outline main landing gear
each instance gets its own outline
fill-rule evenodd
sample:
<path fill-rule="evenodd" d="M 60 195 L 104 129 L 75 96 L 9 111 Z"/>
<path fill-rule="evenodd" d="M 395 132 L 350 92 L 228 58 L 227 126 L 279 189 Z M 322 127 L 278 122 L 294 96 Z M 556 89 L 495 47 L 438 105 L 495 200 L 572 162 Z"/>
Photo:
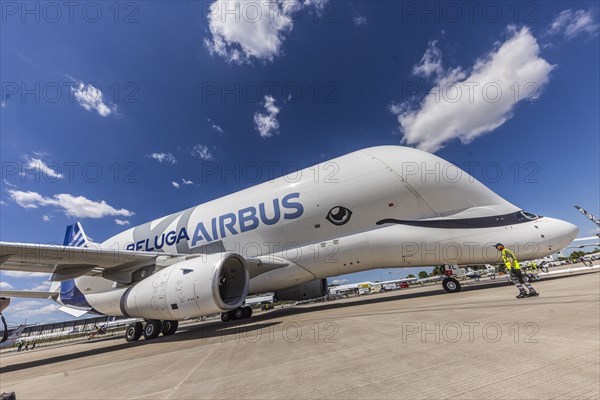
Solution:
<path fill-rule="evenodd" d="M 449 293 L 453 293 L 460 292 L 461 290 L 461 286 L 458 280 L 457 280 L 453 278 L 447 277 L 443 279 L 442 284 L 443 288 Z"/>
<path fill-rule="evenodd" d="M 175 333 L 178 327 L 178 321 L 172 321 L 148 320 L 144 323 L 140 322 L 136 322 L 129 325 L 125 333 L 125 338 L 127 342 L 137 341 L 143 335 L 146 340 L 157 338 L 161 333 L 165 336 L 169 336 Z"/>
<path fill-rule="evenodd" d="M 249 306 L 243 306 L 227 312 L 221 313 L 221 318 L 222 322 L 228 322 L 234 320 L 238 320 L 250 318 L 252 314 L 252 308 Z"/>
<path fill-rule="evenodd" d="M 442 281 L 442 285 L 445 291 L 449 293 L 456 293 L 461 291 L 461 285 L 457 279 L 450 277 L 453 275 L 454 271 L 458 269 L 458 266 L 454 265 L 455 266 L 449 265 L 442 265 L 441 268 L 442 273 L 446 276 L 444 278 Z"/>

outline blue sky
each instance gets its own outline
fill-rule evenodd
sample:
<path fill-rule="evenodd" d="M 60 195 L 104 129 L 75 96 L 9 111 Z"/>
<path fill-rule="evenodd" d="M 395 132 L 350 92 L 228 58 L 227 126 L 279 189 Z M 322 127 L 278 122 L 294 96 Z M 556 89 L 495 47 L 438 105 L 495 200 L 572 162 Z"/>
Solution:
<path fill-rule="evenodd" d="M 402 144 L 425 149 L 462 167 L 503 197 L 526 210 L 571 221 L 579 226 L 582 237 L 594 233 L 594 226 L 573 208 L 574 203 L 600 215 L 599 38 L 597 2 L 485 3 L 476 6 L 439 2 L 350 2 L 308 1 L 243 2 L 237 10 L 234 3 L 181 1 L 123 2 L 81 2 L 72 10 L 58 2 L 2 3 L 1 54 L 0 160 L 2 164 L 0 240 L 61 243 L 65 226 L 80 219 L 88 235 L 99 242 L 123 229 L 250 186 L 270 178 L 371 145 Z M 15 301 L 13 317 L 33 321 L 66 318 L 47 301 Z M 45 277 L 2 276 L 3 286 L 20 289 L 45 288 Z M 341 278 L 354 281 L 386 279 L 388 272 L 372 271 Z M 214 169 L 229 171 L 224 177 L 209 173 Z M 395 279 L 412 271 L 391 271 Z M 254 176 L 256 162 L 261 166 L 260 175 Z"/>

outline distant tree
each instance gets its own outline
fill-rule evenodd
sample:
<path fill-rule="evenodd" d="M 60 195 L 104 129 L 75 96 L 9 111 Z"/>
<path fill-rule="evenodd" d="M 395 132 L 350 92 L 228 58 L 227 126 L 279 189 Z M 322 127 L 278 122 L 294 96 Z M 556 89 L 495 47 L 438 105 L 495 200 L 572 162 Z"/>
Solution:
<path fill-rule="evenodd" d="M 418 275 L 419 277 L 419 279 L 424 279 L 428 277 L 430 275 L 425 271 L 420 271 Z"/>
<path fill-rule="evenodd" d="M 415 278 L 415 275 L 414 274 L 410 274 L 406 277 L 409 278 Z"/>
<path fill-rule="evenodd" d="M 433 276 L 437 276 L 442 274 L 442 270 L 440 266 L 435 266 L 431 274 Z"/>
<path fill-rule="evenodd" d="M 586 253 L 583 251 L 573 251 L 570 255 L 569 257 L 572 259 L 577 259 L 585 255 Z"/>

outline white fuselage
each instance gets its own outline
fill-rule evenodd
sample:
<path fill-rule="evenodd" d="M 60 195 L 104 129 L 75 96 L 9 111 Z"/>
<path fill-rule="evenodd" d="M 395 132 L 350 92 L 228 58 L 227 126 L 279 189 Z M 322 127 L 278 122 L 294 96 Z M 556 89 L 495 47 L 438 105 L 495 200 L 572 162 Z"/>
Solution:
<path fill-rule="evenodd" d="M 577 228 L 572 224 L 551 218 L 522 215 L 521 209 L 506 201 L 457 167 L 431 154 L 410 148 L 395 146 L 383 146 L 361 150 L 303 170 L 129 229 L 103 242 L 101 247 L 186 254 L 230 251 L 245 257 L 284 262 L 289 265 L 259 275 L 251 279 L 248 293 L 265 293 L 288 288 L 317 279 L 376 268 L 409 267 L 449 264 L 487 264 L 500 262 L 500 256 L 492 244 L 502 242 L 523 260 L 543 257 L 561 249 L 577 236 Z M 114 282 L 98 277 L 85 276 L 77 279 L 77 286 L 85 293 L 100 293 L 116 286 Z"/>

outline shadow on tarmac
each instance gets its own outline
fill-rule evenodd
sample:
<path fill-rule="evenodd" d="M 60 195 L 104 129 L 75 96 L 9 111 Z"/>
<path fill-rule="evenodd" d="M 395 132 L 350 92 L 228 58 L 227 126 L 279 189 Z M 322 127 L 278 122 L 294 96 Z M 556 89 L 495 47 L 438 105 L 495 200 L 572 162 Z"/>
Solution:
<path fill-rule="evenodd" d="M 162 336 L 148 341 L 142 340 L 135 342 L 123 342 L 110 346 L 86 350 L 78 352 L 15 364 L 0 368 L 0 373 L 5 373 L 51 364 L 107 353 L 124 349 L 134 348 L 140 346 L 169 342 L 179 342 L 189 340 L 204 340 L 215 337 L 225 337 L 229 335 L 239 335 L 264 330 L 281 323 L 279 322 L 273 322 L 260 324 L 254 323 L 251 325 L 224 325 L 221 323 L 213 322 L 206 324 L 198 324 L 185 327 L 175 335 L 166 337 Z M 115 337 L 110 337 L 100 341 L 115 340 Z"/>
<path fill-rule="evenodd" d="M 320 311 L 343 309 L 350 307 L 396 301 L 405 299 L 424 298 L 442 294 L 450 296 L 441 289 L 423 292 L 398 290 L 398 294 L 383 297 L 369 295 L 362 299 L 354 301 L 317 303 L 307 306 L 279 309 L 253 316 L 250 320 L 234 321 L 225 324 L 220 321 L 213 321 L 182 327 L 175 335 L 166 337 L 162 336 L 151 340 L 141 340 L 137 342 L 123 342 L 110 346 L 99 348 L 37 360 L 29 361 L 0 368 L 0 373 L 4 373 L 97 355 L 139 346 L 150 345 L 155 343 L 176 342 L 191 340 L 206 339 L 218 337 L 224 338 L 230 335 L 241 335 L 269 328 L 281 324 L 282 321 L 269 322 L 270 320 L 283 318 L 289 316 Z M 501 277 L 497 282 L 487 282 L 471 286 L 463 286 L 461 292 L 467 292 L 502 286 L 513 285 Z M 522 305 L 523 300 L 510 304 L 505 303 L 494 305 L 481 303 L 479 304 L 467 303 L 460 309 L 497 307 L 503 308 Z M 413 308 L 400 311 L 398 309 L 367 313 L 371 315 L 404 312 L 411 312 L 420 311 Z M 554 296 L 545 299 L 543 296 L 532 300 L 540 304 L 550 304 L 546 300 L 557 299 L 566 297 L 573 298 L 573 296 Z M 589 273 L 558 277 L 545 277 L 543 281 L 566 278 L 583 275 L 598 273 L 597 271 Z M 444 308 L 443 303 L 435 306 L 435 310 L 451 310 L 456 308 L 456 304 Z M 114 336 L 95 341 L 115 340 Z M 427 307 L 421 311 L 431 312 L 433 308 Z M 574 300 L 567 303 L 581 303 L 581 300 Z M 366 314 L 360 313 L 355 316 Z"/>

